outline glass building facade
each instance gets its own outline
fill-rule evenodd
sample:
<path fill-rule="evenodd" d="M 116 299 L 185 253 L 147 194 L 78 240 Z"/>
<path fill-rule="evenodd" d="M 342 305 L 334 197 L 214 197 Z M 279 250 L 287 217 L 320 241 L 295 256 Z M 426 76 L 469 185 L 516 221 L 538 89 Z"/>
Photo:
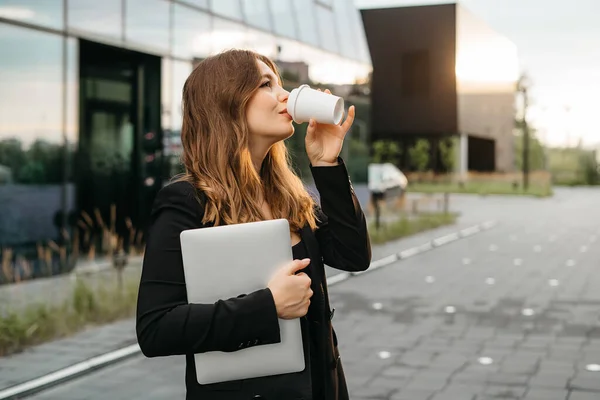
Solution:
<path fill-rule="evenodd" d="M 253 49 L 276 60 L 283 72 L 296 80 L 333 85 L 350 85 L 367 81 L 372 68 L 360 15 L 350 0 L 40 0 L 0 0 L 0 284 L 65 272 L 83 263 L 107 258 L 119 251 L 134 252 L 143 247 L 145 222 L 154 195 L 177 168 L 177 154 L 181 115 L 181 94 L 183 85 L 195 62 L 229 48 Z"/>

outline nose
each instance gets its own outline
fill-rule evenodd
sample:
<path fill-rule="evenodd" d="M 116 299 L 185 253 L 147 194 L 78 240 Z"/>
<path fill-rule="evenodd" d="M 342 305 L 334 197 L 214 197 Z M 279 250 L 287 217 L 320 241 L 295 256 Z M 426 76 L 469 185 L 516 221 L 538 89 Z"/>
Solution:
<path fill-rule="evenodd" d="M 286 90 L 282 88 L 280 93 L 278 96 L 278 100 L 281 102 L 287 102 L 289 96 L 289 92 Z"/>

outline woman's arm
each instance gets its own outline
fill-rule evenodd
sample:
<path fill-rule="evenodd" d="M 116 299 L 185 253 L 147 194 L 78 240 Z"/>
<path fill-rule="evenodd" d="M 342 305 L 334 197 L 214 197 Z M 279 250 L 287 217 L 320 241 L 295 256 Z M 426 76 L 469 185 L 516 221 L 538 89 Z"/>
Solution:
<path fill-rule="evenodd" d="M 338 157 L 338 164 L 334 166 L 310 166 L 316 187 L 319 192 L 322 209 L 317 207 L 318 229 L 315 233 L 325 262 L 328 266 L 345 271 L 363 271 L 369 268 L 371 257 L 371 249 L 366 220 L 352 186 L 343 160 Z"/>
<path fill-rule="evenodd" d="M 201 228 L 201 207 L 196 198 L 194 188 L 188 182 L 177 182 L 163 188 L 157 196 L 152 212 L 138 297 L 136 329 L 139 344 L 143 353 L 149 357 L 220 351 L 229 352 L 261 344 L 271 344 L 281 342 L 276 308 L 271 292 L 268 288 L 241 297 L 217 301 L 213 304 L 188 304 L 180 242 L 180 234 L 183 230 Z"/>

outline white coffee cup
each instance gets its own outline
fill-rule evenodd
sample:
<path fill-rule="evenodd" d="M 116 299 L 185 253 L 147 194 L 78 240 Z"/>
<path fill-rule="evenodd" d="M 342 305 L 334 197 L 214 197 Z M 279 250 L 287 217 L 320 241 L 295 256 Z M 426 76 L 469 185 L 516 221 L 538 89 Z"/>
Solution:
<path fill-rule="evenodd" d="M 344 100 L 340 97 L 313 89 L 308 85 L 304 84 L 292 90 L 288 97 L 287 106 L 287 111 L 296 123 L 308 122 L 311 118 L 316 120 L 316 122 L 326 124 L 339 124 L 343 118 L 344 112 Z"/>

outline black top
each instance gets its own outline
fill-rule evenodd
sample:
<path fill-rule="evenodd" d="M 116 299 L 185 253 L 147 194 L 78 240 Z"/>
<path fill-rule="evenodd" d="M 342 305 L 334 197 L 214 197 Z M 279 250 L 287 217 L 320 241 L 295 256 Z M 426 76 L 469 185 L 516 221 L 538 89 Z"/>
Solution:
<path fill-rule="evenodd" d="M 311 279 L 311 287 L 313 294 L 306 317 L 301 318 L 301 326 L 305 357 L 305 364 L 309 373 L 305 376 L 310 379 L 308 386 L 312 388 L 312 399 L 320 399 L 324 398 L 323 391 L 323 381 L 325 374 L 321 367 L 324 363 L 324 358 L 325 352 L 319 340 L 320 318 L 319 310 L 322 309 L 322 297 L 319 295 L 317 281 L 313 279 L 316 275 L 313 270 L 314 267 L 312 261 L 306 268 L 300 271 L 306 273 Z M 301 259 L 308 258 L 308 254 L 304 242 L 301 241 L 292 247 L 293 255 L 293 259 Z"/>
<path fill-rule="evenodd" d="M 137 307 L 136 333 L 141 350 L 148 357 L 186 355 L 186 399 L 191 400 L 282 399 L 291 400 L 311 400 L 312 386 L 323 385 L 325 393 L 324 399 L 348 399 L 347 391 L 335 344 L 335 333 L 331 325 L 324 264 L 344 271 L 361 271 L 368 268 L 371 256 L 366 222 L 349 180 L 345 166 L 341 160 L 339 166 L 310 168 L 320 197 L 321 208 L 317 206 L 318 228 L 313 230 L 306 226 L 300 231 L 303 244 L 294 249 L 299 258 L 311 258 L 309 269 L 313 294 L 309 314 L 305 319 L 307 354 L 318 354 L 310 357 L 309 367 L 302 372 L 204 385 L 197 384 L 194 354 L 211 351 L 233 352 L 245 348 L 280 342 L 279 324 L 275 305 L 271 291 L 267 288 L 233 298 L 218 300 L 211 304 L 190 304 L 187 299 L 179 233 L 185 230 L 212 226 L 203 222 L 205 195 L 187 182 L 176 182 L 163 187 L 156 197 L 149 221 Z M 316 322 L 313 329 L 312 317 Z"/>

